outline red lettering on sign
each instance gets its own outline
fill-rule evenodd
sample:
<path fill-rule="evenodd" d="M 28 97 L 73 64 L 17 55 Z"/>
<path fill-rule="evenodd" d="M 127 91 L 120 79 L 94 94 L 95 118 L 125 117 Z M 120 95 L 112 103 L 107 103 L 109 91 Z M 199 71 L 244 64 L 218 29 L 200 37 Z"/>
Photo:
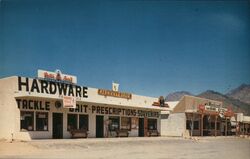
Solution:
<path fill-rule="evenodd" d="M 205 106 L 201 104 L 199 106 L 198 104 L 198 109 L 203 112 L 205 110 Z"/>
<path fill-rule="evenodd" d="M 63 80 L 66 81 L 73 82 L 73 78 L 71 77 L 64 76 Z"/>
<path fill-rule="evenodd" d="M 47 72 L 44 73 L 44 78 L 50 78 L 54 79 L 55 78 L 54 74 L 50 74 Z"/>

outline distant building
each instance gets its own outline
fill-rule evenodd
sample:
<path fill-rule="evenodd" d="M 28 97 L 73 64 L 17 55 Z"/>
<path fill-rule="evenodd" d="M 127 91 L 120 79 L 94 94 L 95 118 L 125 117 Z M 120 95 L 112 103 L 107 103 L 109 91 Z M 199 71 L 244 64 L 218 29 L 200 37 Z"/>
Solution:
<path fill-rule="evenodd" d="M 222 107 L 222 102 L 192 96 L 184 95 L 179 102 L 175 102 L 170 114 L 164 117 L 164 112 L 162 113 L 161 124 L 161 134 L 167 136 L 209 136 L 226 135 L 230 135 L 235 134 L 235 129 L 233 129 L 233 125 L 235 126 L 236 124 L 231 122 L 234 117 L 234 113 L 229 109 Z"/>
<path fill-rule="evenodd" d="M 250 116 L 244 116 L 243 113 L 237 113 L 237 119 L 236 117 L 237 125 L 237 135 L 250 135 Z"/>

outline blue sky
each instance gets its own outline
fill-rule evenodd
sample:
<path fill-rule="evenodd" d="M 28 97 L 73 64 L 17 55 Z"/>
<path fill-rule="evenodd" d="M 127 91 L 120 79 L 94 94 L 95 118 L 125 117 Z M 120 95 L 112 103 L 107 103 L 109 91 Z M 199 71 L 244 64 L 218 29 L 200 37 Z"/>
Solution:
<path fill-rule="evenodd" d="M 120 83 L 120 90 L 143 95 L 154 96 L 166 95 L 170 92 L 184 90 L 197 94 L 209 89 L 223 93 L 244 83 L 250 83 L 250 11 L 250 3 L 246 1 L 143 1 L 136 0 L 108 1 L 70 1 L 48 0 L 1 0 L 0 17 L 0 78 L 15 75 L 37 77 L 37 69 L 43 69 L 53 71 L 58 68 L 64 73 L 78 76 L 78 84 L 92 87 L 110 89 L 112 80 Z"/>

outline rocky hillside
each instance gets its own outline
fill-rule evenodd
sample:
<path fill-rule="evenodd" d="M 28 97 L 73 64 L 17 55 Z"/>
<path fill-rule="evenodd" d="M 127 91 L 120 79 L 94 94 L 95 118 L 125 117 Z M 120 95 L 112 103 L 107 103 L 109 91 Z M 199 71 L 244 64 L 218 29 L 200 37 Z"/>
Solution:
<path fill-rule="evenodd" d="M 234 98 L 232 99 L 237 99 L 242 102 L 250 104 L 250 85 L 244 84 L 241 85 L 241 86 L 232 90 L 226 94 L 228 96 Z"/>
<path fill-rule="evenodd" d="M 243 84 L 237 88 L 232 90 L 225 94 L 222 94 L 218 92 L 212 91 L 214 90 L 209 90 L 197 95 L 196 96 L 209 99 L 221 101 L 223 102 L 223 106 L 226 107 L 232 107 L 235 112 L 242 112 L 247 115 L 250 115 L 250 85 Z M 170 93 L 170 94 L 166 96 L 166 101 L 176 101 L 180 100 L 182 96 L 187 95 L 192 95 L 192 93 L 185 91 L 177 91 L 179 92 Z"/>
<path fill-rule="evenodd" d="M 182 96 L 187 95 L 194 95 L 189 92 L 185 91 L 179 91 L 177 92 L 171 93 L 166 96 L 165 99 L 167 101 L 179 101 L 180 100 Z"/>
<path fill-rule="evenodd" d="M 242 102 L 237 99 L 235 99 L 226 95 L 221 94 L 221 93 L 209 90 L 207 91 L 206 91 L 196 96 L 200 97 L 214 100 L 221 101 L 223 102 L 223 107 L 232 107 L 235 112 L 242 112 L 247 115 L 250 115 L 250 104 Z"/>

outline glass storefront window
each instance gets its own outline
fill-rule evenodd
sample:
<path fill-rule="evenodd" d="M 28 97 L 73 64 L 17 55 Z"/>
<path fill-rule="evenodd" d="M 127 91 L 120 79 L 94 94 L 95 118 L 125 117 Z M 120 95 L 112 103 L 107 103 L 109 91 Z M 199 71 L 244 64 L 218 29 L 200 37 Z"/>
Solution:
<path fill-rule="evenodd" d="M 46 112 L 36 112 L 36 130 L 39 131 L 48 131 L 48 113 Z"/>
<path fill-rule="evenodd" d="M 21 124 L 20 126 L 21 130 L 32 131 L 34 130 L 34 112 L 25 111 L 21 111 L 20 114 L 20 121 L 21 119 L 20 124 Z"/>
<path fill-rule="evenodd" d="M 88 126 L 88 115 L 79 115 L 79 129 L 83 129 L 88 130 L 89 129 Z"/>
<path fill-rule="evenodd" d="M 121 129 L 127 130 L 131 130 L 131 118 L 129 117 L 121 117 Z"/>
<path fill-rule="evenodd" d="M 110 122 L 109 126 L 109 130 L 112 131 L 119 130 L 119 124 L 120 126 L 119 121 L 119 117 L 109 117 Z"/>
<path fill-rule="evenodd" d="M 68 131 L 72 130 L 77 129 L 77 114 L 68 114 L 67 123 L 67 129 Z"/>
<path fill-rule="evenodd" d="M 194 121 L 194 130 L 199 130 L 199 121 Z"/>
<path fill-rule="evenodd" d="M 151 130 L 157 130 L 157 119 L 148 119 L 148 129 Z"/>
<path fill-rule="evenodd" d="M 186 128 L 187 130 L 191 130 L 192 125 L 192 121 L 190 120 L 186 120 Z M 193 125 L 193 130 L 199 130 L 199 121 L 193 121 L 194 127 Z"/>

